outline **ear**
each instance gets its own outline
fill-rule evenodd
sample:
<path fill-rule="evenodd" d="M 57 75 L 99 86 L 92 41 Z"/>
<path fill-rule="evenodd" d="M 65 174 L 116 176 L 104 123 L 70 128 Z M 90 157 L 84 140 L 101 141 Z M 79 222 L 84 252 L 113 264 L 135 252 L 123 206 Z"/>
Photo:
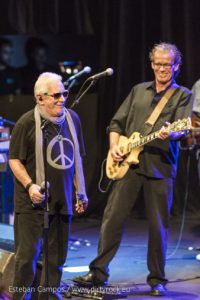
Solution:
<path fill-rule="evenodd" d="M 43 105 L 43 99 L 41 95 L 37 95 L 39 96 L 36 96 L 36 102 L 41 105 Z"/>

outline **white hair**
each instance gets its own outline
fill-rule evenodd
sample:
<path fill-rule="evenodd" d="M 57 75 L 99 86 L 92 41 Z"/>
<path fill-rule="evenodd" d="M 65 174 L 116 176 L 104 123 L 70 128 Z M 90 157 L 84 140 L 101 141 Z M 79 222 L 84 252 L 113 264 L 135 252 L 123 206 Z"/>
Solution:
<path fill-rule="evenodd" d="M 35 83 L 34 90 L 34 96 L 36 97 L 38 95 L 43 94 L 47 92 L 47 87 L 50 83 L 55 82 L 61 82 L 63 77 L 55 73 L 49 72 L 45 72 L 40 75 Z"/>

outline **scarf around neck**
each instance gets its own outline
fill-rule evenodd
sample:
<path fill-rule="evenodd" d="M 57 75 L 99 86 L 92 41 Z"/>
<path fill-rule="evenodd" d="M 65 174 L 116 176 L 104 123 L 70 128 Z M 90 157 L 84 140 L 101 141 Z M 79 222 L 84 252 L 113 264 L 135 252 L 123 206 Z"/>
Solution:
<path fill-rule="evenodd" d="M 36 166 L 36 184 L 40 185 L 44 180 L 44 168 L 43 145 L 43 133 L 41 127 L 41 117 L 55 124 L 61 124 L 64 120 L 66 118 L 72 138 L 74 146 L 75 168 L 74 184 L 76 191 L 76 196 L 77 200 L 83 200 L 87 201 L 88 199 L 86 193 L 85 187 L 85 183 L 83 171 L 82 160 L 80 153 L 79 144 L 75 127 L 71 116 L 68 110 L 66 108 L 64 114 L 60 117 L 56 118 L 52 118 L 48 117 L 45 113 L 41 111 L 38 105 L 36 105 L 34 110 L 35 126 L 35 144 Z"/>

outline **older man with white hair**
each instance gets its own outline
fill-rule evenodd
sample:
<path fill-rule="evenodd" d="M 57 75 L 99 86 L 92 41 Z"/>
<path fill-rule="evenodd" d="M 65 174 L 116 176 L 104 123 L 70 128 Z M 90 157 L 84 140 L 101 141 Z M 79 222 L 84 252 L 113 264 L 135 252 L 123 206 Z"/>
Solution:
<path fill-rule="evenodd" d="M 66 259 L 68 243 L 68 236 L 71 217 L 73 213 L 72 202 L 73 182 L 75 186 L 77 201 L 75 209 L 79 213 L 83 212 L 87 205 L 87 196 L 85 191 L 85 187 L 82 164 L 81 154 L 84 154 L 84 149 L 81 126 L 78 115 L 73 111 L 65 108 L 66 100 L 68 96 L 68 92 L 63 85 L 61 76 L 54 73 L 44 73 L 40 75 L 35 84 L 34 93 L 36 101 L 36 105 L 34 109 L 24 114 L 18 121 L 13 129 L 10 146 L 9 161 L 10 165 L 15 177 L 15 191 L 14 195 L 15 211 L 15 221 L 14 225 L 15 235 L 15 248 L 16 258 L 15 273 L 13 287 L 13 299 L 30 299 L 32 292 L 36 291 L 32 287 L 35 275 L 36 265 L 43 243 L 44 204 L 45 200 L 44 194 L 41 193 L 41 185 L 45 178 L 44 161 L 44 133 L 41 128 L 41 124 L 47 121 L 46 145 L 45 149 L 47 161 L 46 166 L 47 179 L 50 184 L 48 199 L 49 213 L 48 251 L 49 253 L 48 268 L 49 272 L 49 299 L 62 299 L 59 293 L 60 282 L 62 274 L 62 267 Z M 40 287 L 44 286 L 45 271 L 43 267 Z M 45 298 L 44 289 L 40 289 L 39 299 Z"/>

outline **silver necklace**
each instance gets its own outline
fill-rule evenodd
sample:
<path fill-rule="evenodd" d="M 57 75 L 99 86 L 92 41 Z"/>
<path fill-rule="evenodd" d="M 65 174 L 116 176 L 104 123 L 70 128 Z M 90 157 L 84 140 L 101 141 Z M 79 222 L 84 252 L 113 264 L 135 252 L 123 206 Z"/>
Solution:
<path fill-rule="evenodd" d="M 52 122 L 52 124 L 54 129 L 56 130 L 57 134 L 56 138 L 59 143 L 63 138 L 63 135 L 61 134 L 63 123 L 64 122 L 60 123 L 62 124 L 56 125 L 59 126 L 59 130 L 58 131 L 56 127 Z"/>

